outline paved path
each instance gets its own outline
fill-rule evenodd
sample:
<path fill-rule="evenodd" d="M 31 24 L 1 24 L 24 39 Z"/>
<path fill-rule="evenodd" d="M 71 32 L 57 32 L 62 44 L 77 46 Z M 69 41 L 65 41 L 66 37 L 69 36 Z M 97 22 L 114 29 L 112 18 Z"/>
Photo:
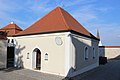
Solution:
<path fill-rule="evenodd" d="M 103 65 L 101 65 L 97 68 L 87 72 L 81 75 L 76 76 L 74 79 L 75 80 L 120 80 L 120 60 L 110 60 L 107 64 Z"/>
<path fill-rule="evenodd" d="M 22 69 L 20 70 L 4 70 L 0 71 L 0 80 L 62 80 L 63 78 L 64 77 L 49 74 L 47 74 L 39 72 L 26 69 Z"/>
<path fill-rule="evenodd" d="M 72 79 L 75 80 L 120 80 L 120 60 L 112 60 L 110 61 L 106 64 L 104 65 L 100 65 L 99 67 L 85 73 L 77 76 Z M 16 70 L 9 69 L 11 70 L 0 70 L 0 80 L 61 80 L 64 78 L 59 76 L 48 74 L 43 73 L 30 70 L 26 69 Z"/>

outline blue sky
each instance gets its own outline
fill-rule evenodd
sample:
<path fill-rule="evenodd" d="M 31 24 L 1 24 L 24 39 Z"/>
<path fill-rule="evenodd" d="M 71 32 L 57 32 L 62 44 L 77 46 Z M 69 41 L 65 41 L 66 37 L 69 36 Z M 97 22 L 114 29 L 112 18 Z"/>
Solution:
<path fill-rule="evenodd" d="M 60 6 L 70 13 L 73 17 L 77 19 L 85 28 L 95 35 L 96 35 L 96 30 L 99 29 L 100 33 L 101 40 L 103 45 L 120 45 L 120 0 L 0 0 L 0 27 L 2 27 L 8 24 L 12 21 L 22 28 L 23 29 L 27 28 L 28 27 L 36 21 L 42 17 L 50 11 L 54 9 L 55 7 Z"/>

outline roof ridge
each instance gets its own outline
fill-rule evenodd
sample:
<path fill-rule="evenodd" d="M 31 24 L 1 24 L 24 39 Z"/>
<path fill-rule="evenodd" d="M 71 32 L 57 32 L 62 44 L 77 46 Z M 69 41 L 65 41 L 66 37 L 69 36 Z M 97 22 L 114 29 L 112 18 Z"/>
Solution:
<path fill-rule="evenodd" d="M 33 22 L 30 26 L 36 25 L 35 24 L 43 19 L 48 15 L 49 15 L 49 14 L 51 11 L 50 12 L 46 14 L 39 19 L 35 22 Z M 27 28 L 22 31 L 23 32 L 18 33 L 18 34 L 22 33 L 31 27 L 27 27 Z M 59 7 L 59 6 L 58 5 L 58 7 Z"/>
<path fill-rule="evenodd" d="M 15 25 L 15 29 L 24 30 L 16 24 Z"/>
<path fill-rule="evenodd" d="M 67 23 L 63 14 L 63 12 L 62 12 L 60 7 L 58 7 L 59 10 L 63 20 L 68 30 L 70 30 L 70 28 Z"/>

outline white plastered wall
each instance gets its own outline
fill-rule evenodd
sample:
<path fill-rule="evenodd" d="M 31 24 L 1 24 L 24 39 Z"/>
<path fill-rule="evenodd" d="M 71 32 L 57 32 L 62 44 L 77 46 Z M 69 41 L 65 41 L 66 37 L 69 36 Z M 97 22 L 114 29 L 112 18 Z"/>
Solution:
<path fill-rule="evenodd" d="M 73 34 L 72 34 L 70 32 L 66 32 L 62 33 L 58 33 L 46 34 L 39 35 L 23 36 L 19 36 L 14 38 L 17 40 L 16 53 L 16 64 L 18 60 L 17 60 L 19 56 L 21 58 L 21 62 L 24 68 L 35 70 L 33 68 L 33 58 L 32 58 L 34 53 L 33 52 L 34 49 L 37 48 L 41 51 L 41 69 L 40 71 L 42 72 L 54 74 L 65 76 L 71 76 L 71 77 L 89 70 L 93 68 L 98 66 L 98 41 L 96 40 L 91 39 L 81 36 Z M 88 46 L 90 50 L 90 53 L 89 58 L 86 62 L 84 59 L 84 47 L 87 46 Z M 61 37 L 63 42 L 63 44 L 59 46 L 60 45 L 56 45 L 55 41 L 55 37 Z M 94 46 L 96 54 L 96 58 L 94 60 L 92 57 L 91 46 Z M 48 53 L 48 61 L 46 61 L 44 60 L 45 54 L 46 53 Z M 81 53 L 77 56 L 80 56 L 80 58 L 78 58 L 76 57 L 76 53 L 78 54 L 78 50 L 80 50 L 79 53 Z M 30 57 L 28 60 L 27 57 L 27 53 L 30 53 Z M 77 40 L 78 42 L 75 41 Z M 18 53 L 20 54 L 17 54 Z"/>
<path fill-rule="evenodd" d="M 69 51 L 70 49 L 70 54 L 68 55 L 70 59 L 69 64 L 69 72 L 68 70 L 67 76 L 70 76 L 71 77 L 81 73 L 85 72 L 98 66 L 99 64 L 98 65 L 99 60 L 97 59 L 99 59 L 98 50 L 98 41 L 93 39 L 87 38 L 79 35 L 71 34 L 70 33 L 69 40 L 70 38 L 69 42 L 70 40 L 69 46 L 70 44 Z M 84 49 L 87 45 L 89 52 L 88 60 L 85 60 L 84 55 Z M 95 57 L 93 60 L 93 52 L 92 50 L 94 46 L 95 52 Z"/>
<path fill-rule="evenodd" d="M 33 67 L 33 58 L 32 58 L 34 53 L 33 52 L 34 49 L 37 48 L 41 51 L 41 69 L 40 71 L 42 72 L 54 74 L 65 76 L 65 69 L 66 71 L 65 67 L 67 63 L 65 63 L 65 39 L 67 38 L 65 38 L 68 33 L 69 32 L 65 32 L 63 33 L 57 33 L 45 34 L 37 35 L 21 36 L 15 37 L 16 41 L 17 41 L 16 50 L 16 54 L 15 59 L 16 57 L 15 63 L 16 61 L 16 65 L 23 66 L 25 68 L 34 70 Z M 55 41 L 56 36 L 57 37 L 60 37 L 62 40 L 62 45 L 57 45 Z M 45 61 L 45 53 L 48 53 L 48 61 Z M 29 53 L 30 58 L 28 60 L 27 57 L 27 53 Z M 22 64 L 18 64 L 18 62 L 20 63 Z"/>

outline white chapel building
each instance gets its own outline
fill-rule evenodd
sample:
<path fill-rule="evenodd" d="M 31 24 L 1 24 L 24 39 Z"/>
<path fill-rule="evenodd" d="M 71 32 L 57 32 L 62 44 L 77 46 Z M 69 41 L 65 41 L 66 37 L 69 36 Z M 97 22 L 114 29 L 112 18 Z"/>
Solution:
<path fill-rule="evenodd" d="M 8 36 L 8 49 L 7 54 L 8 56 L 11 50 L 11 56 L 12 54 L 14 55 L 9 57 L 12 58 L 13 61 L 14 62 L 9 64 L 14 64 L 12 65 L 15 67 L 22 67 L 28 69 L 34 70 L 46 73 L 54 74 L 64 76 L 69 76 L 71 77 L 89 70 L 94 68 L 98 66 L 99 64 L 99 59 L 98 48 L 99 39 L 93 35 L 88 31 L 75 19 L 66 11 L 63 9 L 59 7 L 57 7 L 39 20 L 26 29 L 24 30 L 23 30 L 14 23 L 12 23 L 6 26 L 8 30 L 8 34 L 10 34 L 11 31 L 14 32 L 14 33 Z M 5 30 L 4 27 L 0 29 L 0 30 L 4 31 Z M 7 64 L 8 66 L 12 66 L 8 64 Z M 9 59 L 8 62 L 9 63 Z"/>

